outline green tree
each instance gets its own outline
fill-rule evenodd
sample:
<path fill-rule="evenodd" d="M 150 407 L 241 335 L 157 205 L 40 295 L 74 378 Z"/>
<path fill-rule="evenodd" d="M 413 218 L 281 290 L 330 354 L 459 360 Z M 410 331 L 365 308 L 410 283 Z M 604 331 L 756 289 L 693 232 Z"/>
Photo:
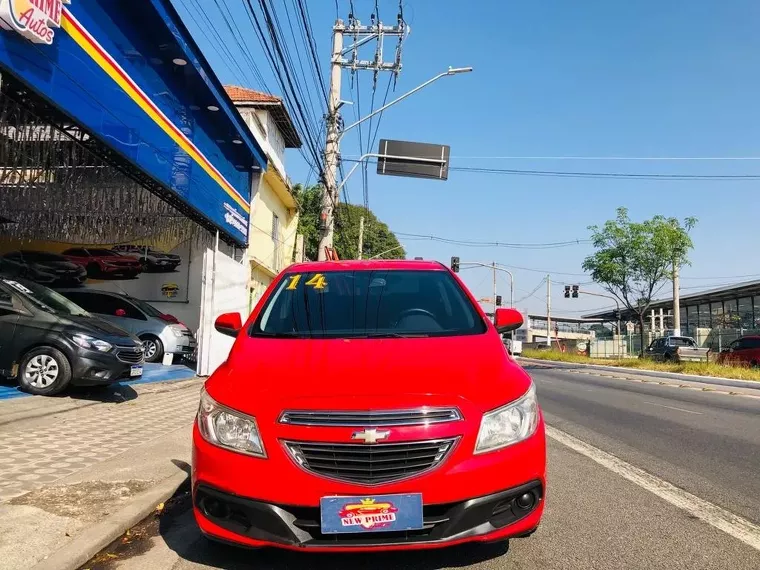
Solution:
<path fill-rule="evenodd" d="M 619 300 L 637 317 L 640 329 L 641 349 L 644 350 L 644 319 L 654 297 L 673 275 L 674 264 L 680 267 L 689 264 L 688 253 L 694 247 L 688 232 L 698 223 L 695 217 L 686 218 L 682 224 L 679 220 L 658 215 L 642 222 L 631 221 L 626 208 L 617 208 L 617 219 L 607 221 L 603 226 L 590 226 L 592 243 L 596 251 L 583 260 L 582 268 L 591 274 L 591 278 Z"/>
<path fill-rule="evenodd" d="M 334 241 L 340 259 L 358 259 L 358 244 L 360 217 L 364 216 L 364 233 L 363 258 L 367 259 L 376 256 L 382 259 L 403 259 L 407 254 L 392 231 L 369 210 L 357 205 L 339 203 L 336 212 L 335 236 Z M 305 254 L 308 259 L 316 260 L 318 256 L 320 213 L 321 213 L 321 186 L 317 185 L 306 187 L 297 184 L 294 188 L 294 195 L 299 205 L 299 217 L 298 232 L 304 235 Z"/>

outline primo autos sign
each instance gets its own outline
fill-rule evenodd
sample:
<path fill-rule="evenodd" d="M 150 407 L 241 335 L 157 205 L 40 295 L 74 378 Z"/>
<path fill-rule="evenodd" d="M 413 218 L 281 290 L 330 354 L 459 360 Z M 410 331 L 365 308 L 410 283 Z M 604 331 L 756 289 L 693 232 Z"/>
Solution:
<path fill-rule="evenodd" d="M 69 4 L 71 0 L 0 0 L 0 27 L 17 33 L 34 43 L 52 45 L 55 35 L 53 28 L 59 28 L 61 24 L 61 18 L 64 4 Z"/>

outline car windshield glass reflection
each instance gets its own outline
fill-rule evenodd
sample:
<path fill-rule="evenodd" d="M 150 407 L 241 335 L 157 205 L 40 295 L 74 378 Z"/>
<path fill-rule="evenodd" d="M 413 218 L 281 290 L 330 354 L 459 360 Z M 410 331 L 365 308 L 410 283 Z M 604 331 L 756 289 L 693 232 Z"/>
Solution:
<path fill-rule="evenodd" d="M 472 303 L 447 271 L 361 270 L 357 271 L 333 271 L 322 273 L 293 273 L 285 276 L 268 301 L 250 331 L 253 336 L 271 337 L 367 338 L 447 336 L 481 334 L 486 331 L 486 326 Z"/>
<path fill-rule="evenodd" d="M 44 286 L 25 280 L 17 280 L 5 279 L 2 281 L 17 291 L 40 308 L 44 310 L 58 315 L 90 317 L 91 315 L 86 311 L 60 294 Z"/>

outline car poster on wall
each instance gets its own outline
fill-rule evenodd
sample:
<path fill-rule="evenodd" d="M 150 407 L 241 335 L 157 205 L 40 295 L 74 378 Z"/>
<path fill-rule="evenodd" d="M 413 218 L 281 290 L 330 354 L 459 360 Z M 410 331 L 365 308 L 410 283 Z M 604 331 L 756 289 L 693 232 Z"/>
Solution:
<path fill-rule="evenodd" d="M 133 243 L 92 245 L 37 241 L 4 241 L 0 242 L 0 274 L 10 277 L 21 277 L 54 288 L 83 286 L 123 293 L 150 302 L 188 302 L 188 281 L 191 247 L 189 243 L 179 244 Z"/>

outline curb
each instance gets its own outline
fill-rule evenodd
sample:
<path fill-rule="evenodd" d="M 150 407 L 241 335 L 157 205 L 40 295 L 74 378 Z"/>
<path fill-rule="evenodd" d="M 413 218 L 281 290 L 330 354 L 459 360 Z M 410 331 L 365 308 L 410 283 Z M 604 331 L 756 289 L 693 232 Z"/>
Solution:
<path fill-rule="evenodd" d="M 123 508 L 110 516 L 105 520 L 82 530 L 74 539 L 33 566 L 30 570 L 77 570 L 99 552 L 121 536 L 126 531 L 145 518 L 155 509 L 158 504 L 164 502 L 174 495 L 177 490 L 189 480 L 189 474 L 183 471 L 162 481 L 153 488 L 138 495 Z"/>
<path fill-rule="evenodd" d="M 668 372 L 652 371 L 622 367 L 609 366 L 577 363 L 572 363 L 548 360 L 526 358 L 520 357 L 518 362 L 522 361 L 532 364 L 550 364 L 556 367 L 563 368 L 586 368 L 610 372 L 623 373 L 635 376 L 641 376 L 657 378 L 662 378 L 739 388 L 746 388 L 756 390 L 760 390 L 760 381 L 737 380 L 719 377 L 689 375 L 685 374 Z"/>

